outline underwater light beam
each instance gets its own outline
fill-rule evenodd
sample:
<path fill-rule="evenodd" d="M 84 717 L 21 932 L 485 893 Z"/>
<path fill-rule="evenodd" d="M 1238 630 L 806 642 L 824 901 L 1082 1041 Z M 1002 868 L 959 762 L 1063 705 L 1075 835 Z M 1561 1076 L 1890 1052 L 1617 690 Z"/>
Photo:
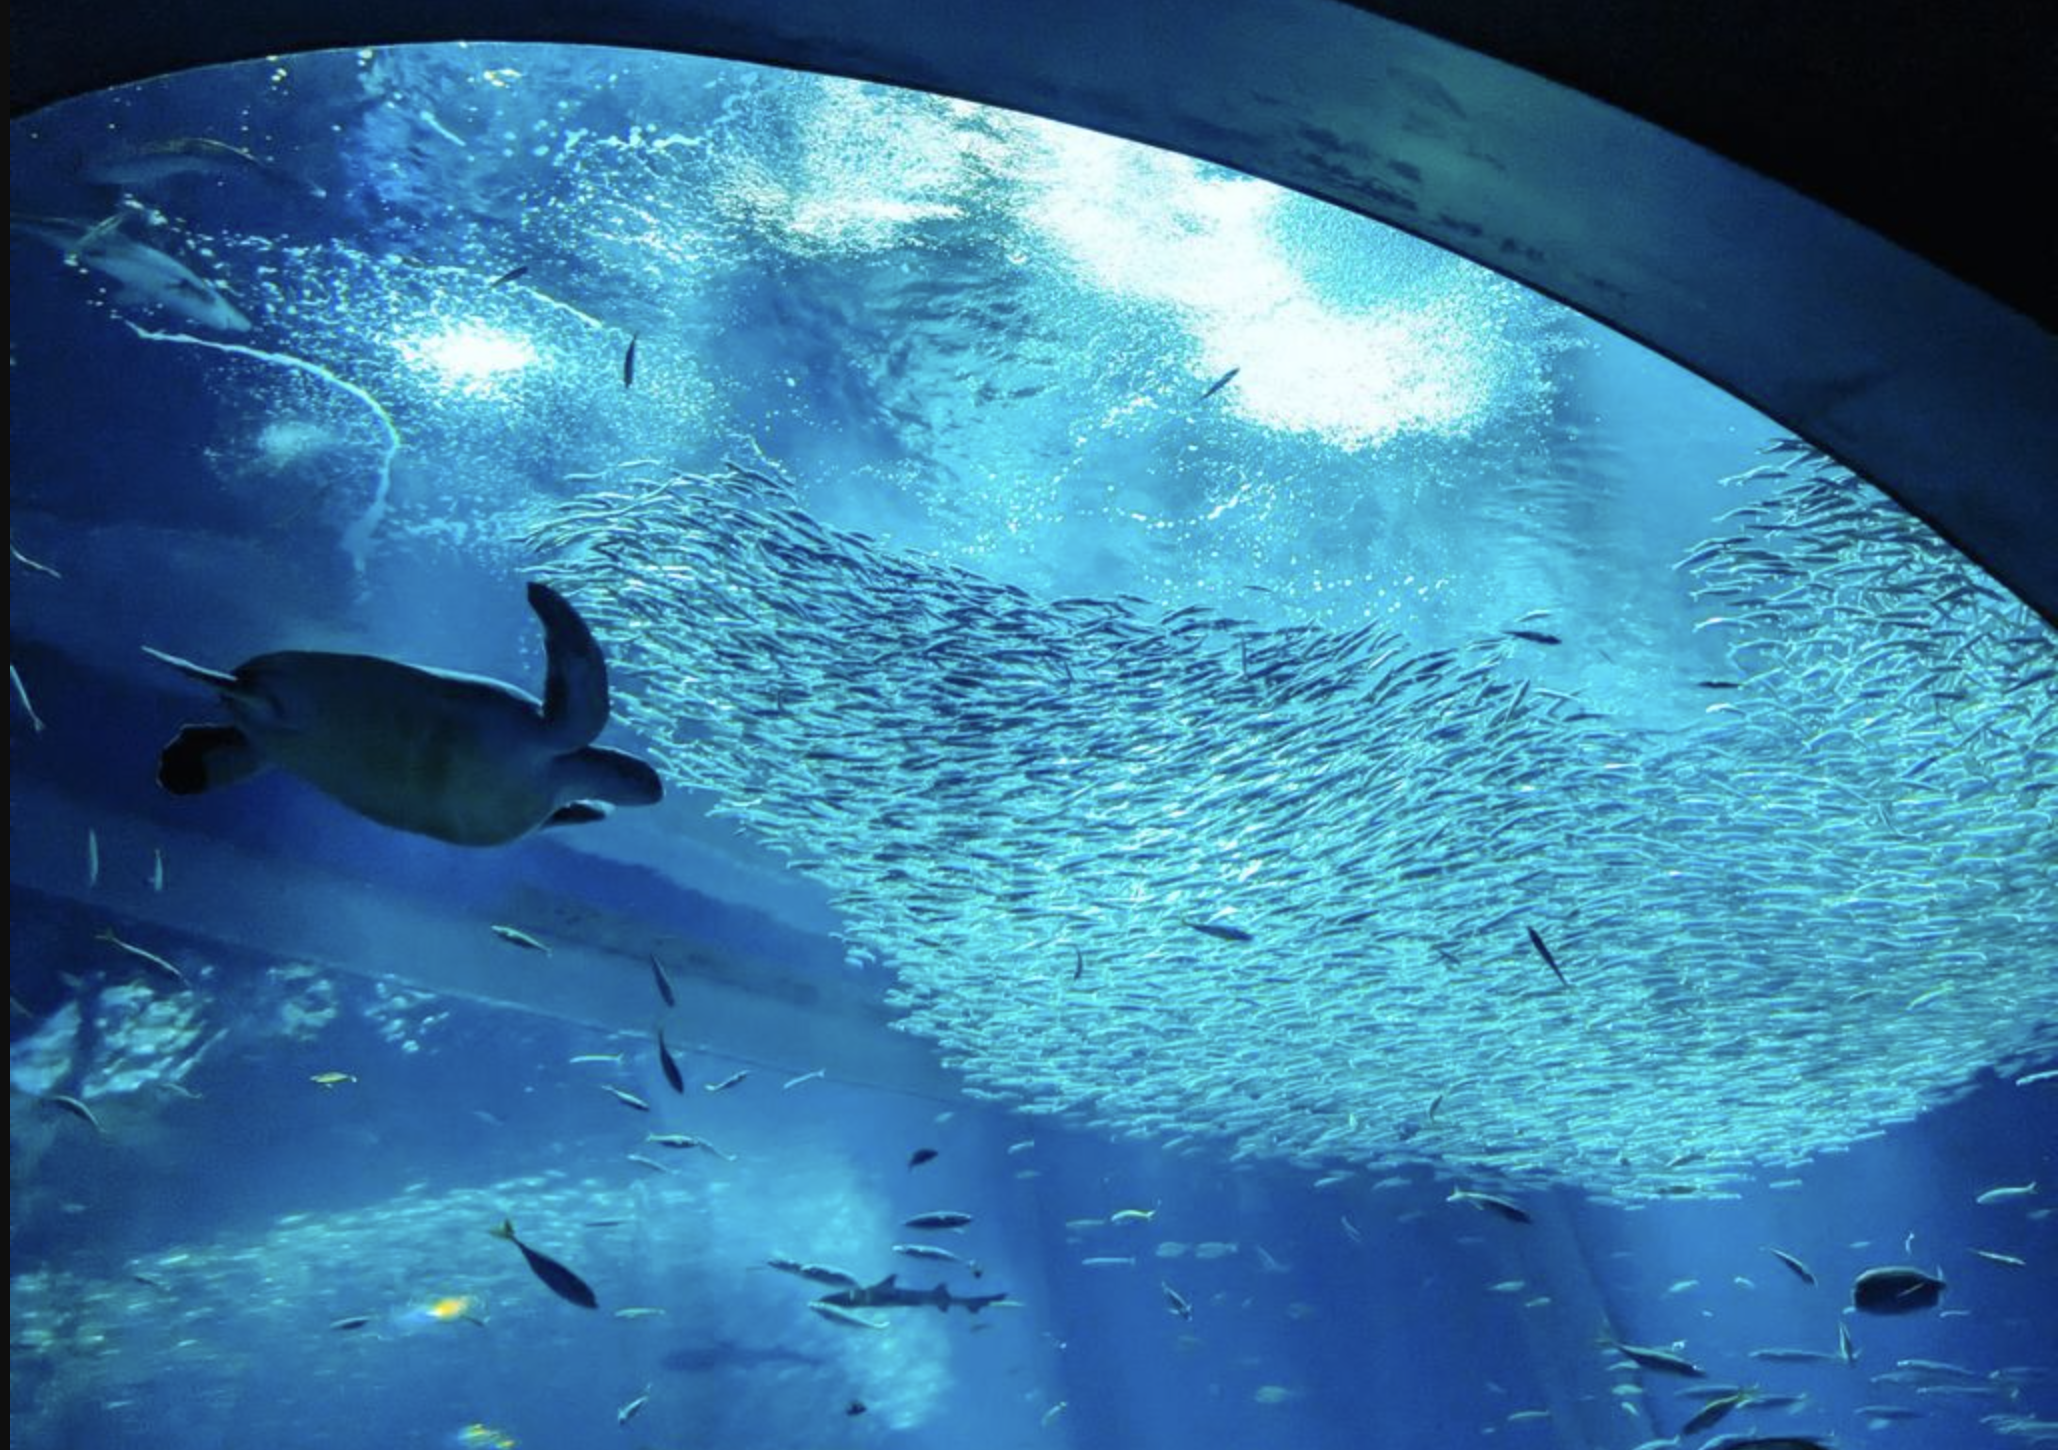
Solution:
<path fill-rule="evenodd" d="M 502 380 L 530 368 L 539 361 L 539 354 L 528 338 L 477 322 L 468 322 L 436 333 L 396 341 L 397 350 L 411 367 L 428 372 L 436 384 L 445 391 L 458 391 L 473 397 L 491 396 Z"/>
<path fill-rule="evenodd" d="M 1487 343 L 1502 283 L 1482 270 L 1468 287 L 1450 283 L 1440 299 L 1395 296 L 1376 306 L 1348 306 L 1322 294 L 1281 234 L 1299 199 L 1265 182 L 1223 174 L 1186 157 L 1140 156 L 1123 142 L 1047 122 L 1024 128 L 1045 146 L 1045 162 L 1019 179 L 1037 194 L 1032 221 L 1095 288 L 1107 295 L 1169 310 L 1195 344 L 1197 373 L 1205 379 L 1235 368 L 1239 390 L 1225 404 L 1245 420 L 1272 429 L 1315 436 L 1344 451 L 1376 446 L 1404 433 L 1463 434 L 1489 414 L 1504 363 Z"/>

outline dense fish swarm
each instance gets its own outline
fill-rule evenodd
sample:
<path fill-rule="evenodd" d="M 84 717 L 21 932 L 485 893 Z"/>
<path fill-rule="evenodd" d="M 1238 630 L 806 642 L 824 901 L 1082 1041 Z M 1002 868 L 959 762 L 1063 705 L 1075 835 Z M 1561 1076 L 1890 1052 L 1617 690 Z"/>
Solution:
<path fill-rule="evenodd" d="M 530 538 L 618 659 L 620 708 L 674 777 L 716 791 L 722 809 L 833 889 L 853 933 L 892 963 L 908 1029 L 937 1039 L 977 1093 L 1163 1140 L 1318 1165 L 1432 1162 L 1470 1175 L 1551 1177 L 1627 1198 L 1717 1191 L 1758 1165 L 1789 1165 L 1919 1114 L 1985 1066 L 2049 1048 L 2058 1019 L 2058 855 L 2050 799 L 2058 774 L 2058 644 L 2031 615 L 1864 483 L 1785 444 L 1725 526 L 1681 564 L 1708 629 L 1725 632 L 1730 676 L 1675 683 L 1694 724 L 1670 733 L 1633 731 L 1520 676 L 1515 633 L 1427 650 L 1378 628 L 1263 627 L 1196 607 L 1160 615 L 1134 598 L 1047 599 L 813 520 L 784 483 L 733 465 L 715 477 L 644 478 L 563 504 Z"/>
<path fill-rule="evenodd" d="M 874 1279 L 892 1271 L 890 1214 L 853 1176 L 845 1155 L 789 1146 L 778 1159 L 730 1169 L 722 1182 L 553 1171 L 440 1193 L 420 1182 L 383 1201 L 289 1214 L 268 1225 L 170 1246 L 116 1268 L 111 1260 L 72 1270 L 28 1268 L 12 1276 L 9 1301 L 15 1432 L 30 1444 L 306 1444 L 308 1403 L 352 1403 L 366 1417 L 353 1444 L 447 1444 L 436 1401 L 393 1396 L 403 1376 L 428 1372 L 460 1383 L 449 1416 L 536 1414 L 538 1356 L 565 1363 L 600 1348 L 607 1368 L 596 1385 L 654 1386 L 643 1427 L 676 1444 L 690 1420 L 695 1443 L 803 1450 L 820 1444 L 851 1383 L 864 1383 L 893 1429 L 909 1430 L 935 1417 L 955 1374 L 951 1329 L 934 1313 L 897 1319 L 893 1335 L 851 1335 L 807 1314 L 805 1287 L 744 1270 L 780 1248 L 854 1264 Z M 597 1316 L 559 1301 L 490 1230 L 507 1215 L 594 1281 L 606 1306 Z M 251 1394 L 252 1365 L 299 1393 Z M 72 1437 L 84 1404 L 106 1433 L 84 1441 Z M 165 1440 L 165 1404 L 177 1403 L 184 1442 Z M 755 1206 L 748 1215 L 719 1211 L 729 1195 Z M 453 1313 L 427 1312 L 440 1299 Z"/>

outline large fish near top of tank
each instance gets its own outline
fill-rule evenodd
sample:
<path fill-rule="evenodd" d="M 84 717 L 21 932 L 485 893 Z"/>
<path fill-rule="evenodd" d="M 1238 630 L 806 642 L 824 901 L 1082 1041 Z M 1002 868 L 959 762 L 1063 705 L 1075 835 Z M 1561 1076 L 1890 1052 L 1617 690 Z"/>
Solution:
<path fill-rule="evenodd" d="M 129 213 L 121 212 L 95 225 L 55 218 L 11 216 L 10 230 L 56 247 L 66 262 L 103 275 L 118 286 L 113 301 L 124 307 L 145 307 L 172 313 L 198 326 L 216 331 L 240 333 L 252 330 L 252 320 L 231 303 L 221 289 L 165 251 L 127 235 L 123 228 Z"/>

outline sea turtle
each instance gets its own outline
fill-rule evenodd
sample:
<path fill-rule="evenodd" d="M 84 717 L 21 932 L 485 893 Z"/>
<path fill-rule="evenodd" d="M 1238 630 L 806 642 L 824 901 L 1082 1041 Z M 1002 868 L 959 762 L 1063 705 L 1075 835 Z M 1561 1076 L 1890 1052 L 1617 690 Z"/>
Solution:
<path fill-rule="evenodd" d="M 259 655 L 225 675 L 147 647 L 146 652 L 217 690 L 234 724 L 185 726 L 162 751 L 158 783 L 173 794 L 194 794 L 236 783 L 273 766 L 288 770 L 373 821 L 456 844 L 486 846 L 511 842 L 541 827 L 601 820 L 610 804 L 647 805 L 659 801 L 663 787 L 653 767 L 638 758 L 590 743 L 608 722 L 609 700 L 605 662 L 589 628 L 567 601 L 541 582 L 530 582 L 527 596 L 544 629 L 548 666 L 543 702 L 502 682 L 357 654 L 290 651 Z"/>

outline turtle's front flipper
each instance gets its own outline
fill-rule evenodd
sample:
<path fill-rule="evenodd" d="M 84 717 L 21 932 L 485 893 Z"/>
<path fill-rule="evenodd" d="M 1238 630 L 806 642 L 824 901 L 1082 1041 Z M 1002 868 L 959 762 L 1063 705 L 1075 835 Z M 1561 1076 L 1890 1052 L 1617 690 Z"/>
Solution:
<path fill-rule="evenodd" d="M 528 600 L 543 625 L 548 666 L 544 696 L 544 722 L 551 742 L 567 750 L 590 743 L 606 725 L 609 712 L 609 694 L 605 661 L 589 628 L 570 604 L 550 587 L 536 580 L 528 585 Z"/>
<path fill-rule="evenodd" d="M 267 763 L 239 728 L 225 725 L 190 725 L 182 728 L 161 754 L 157 778 L 161 786 L 174 795 L 192 795 L 238 783 L 265 770 Z"/>
<path fill-rule="evenodd" d="M 555 779 L 559 799 L 569 801 L 600 801 L 621 806 L 655 805 L 662 797 L 663 789 L 658 773 L 647 763 L 625 752 L 604 747 L 587 747 L 558 758 Z"/>

